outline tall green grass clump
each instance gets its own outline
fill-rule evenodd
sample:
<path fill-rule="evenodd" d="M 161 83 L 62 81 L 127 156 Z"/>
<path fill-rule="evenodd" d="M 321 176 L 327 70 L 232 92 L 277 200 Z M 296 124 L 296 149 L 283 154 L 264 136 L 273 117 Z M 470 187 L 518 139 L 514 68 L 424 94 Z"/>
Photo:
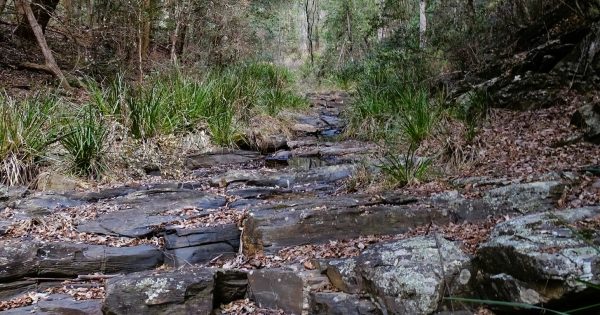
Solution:
<path fill-rule="evenodd" d="M 113 80 L 109 82 L 108 86 L 103 88 L 102 86 L 92 79 L 87 79 L 85 85 L 90 95 L 93 102 L 102 115 L 117 118 L 121 122 L 125 122 L 121 119 L 124 117 L 126 109 L 124 107 L 126 98 L 129 92 L 130 87 L 125 78 L 124 74 L 117 74 Z"/>
<path fill-rule="evenodd" d="M 269 115 L 275 115 L 284 108 L 299 108 L 307 105 L 306 100 L 296 95 L 293 90 L 295 80 L 292 74 L 288 69 L 276 66 L 268 63 L 257 62 L 255 63 L 247 63 L 236 65 L 219 72 L 213 73 L 208 79 L 216 82 L 216 84 L 228 86 L 231 91 L 230 98 L 238 108 L 242 107 L 247 110 L 256 110 Z"/>
<path fill-rule="evenodd" d="M 107 168 L 105 161 L 105 150 L 106 140 L 108 133 L 100 114 L 92 105 L 86 105 L 81 114 L 75 117 L 70 118 L 60 142 L 69 154 L 71 158 L 70 165 L 71 170 L 75 175 L 89 178 L 98 179 Z"/>
<path fill-rule="evenodd" d="M 55 139 L 53 113 L 58 103 L 56 98 L 43 95 L 38 95 L 19 101 L 0 93 L 0 183 L 10 185 L 24 184 L 31 180 L 36 174 L 39 162 L 45 154 L 48 147 Z"/>
<path fill-rule="evenodd" d="M 294 78 L 288 70 L 266 63 L 245 63 L 222 69 L 216 69 L 199 78 L 182 74 L 179 69 L 163 74 L 152 75 L 144 83 L 134 87 L 127 85 L 122 77 L 118 77 L 108 86 L 101 88 L 93 84 L 87 84 L 95 105 L 104 116 L 112 116 L 128 128 L 131 135 L 138 139 L 148 139 L 156 136 L 196 130 L 206 127 L 215 143 L 225 146 L 233 144 L 241 124 L 249 122 L 251 118 L 259 114 L 275 115 L 284 108 L 297 108 L 307 105 L 307 101 L 294 93 Z"/>
<path fill-rule="evenodd" d="M 371 140 L 378 140 L 397 135 L 412 143 L 419 143 L 429 136 L 438 119 L 437 110 L 429 95 L 429 89 L 423 82 L 423 77 L 427 72 L 426 67 L 415 60 L 414 56 L 407 56 L 402 52 L 384 50 L 364 62 L 357 84 L 357 99 L 350 109 L 350 135 Z"/>

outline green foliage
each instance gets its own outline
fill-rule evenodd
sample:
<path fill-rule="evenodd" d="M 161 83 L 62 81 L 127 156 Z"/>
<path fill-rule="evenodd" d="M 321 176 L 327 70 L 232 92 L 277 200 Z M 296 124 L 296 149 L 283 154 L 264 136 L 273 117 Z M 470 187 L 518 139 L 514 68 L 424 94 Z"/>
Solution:
<path fill-rule="evenodd" d="M 107 136 L 107 130 L 102 119 L 96 109 L 92 105 L 87 105 L 82 114 L 72 118 L 67 126 L 63 136 L 60 141 L 71 157 L 71 169 L 75 175 L 98 179 L 106 169 L 105 158 L 105 143 Z"/>
<path fill-rule="evenodd" d="M 0 182 L 4 184 L 13 185 L 25 183 L 33 178 L 38 161 L 43 157 L 48 146 L 54 141 L 54 120 L 51 114 L 57 105 L 57 99 L 44 95 L 38 95 L 18 101 L 4 95 L 0 95 Z"/>
<path fill-rule="evenodd" d="M 220 145 L 229 145 L 233 143 L 241 123 L 246 122 L 257 113 L 275 115 L 284 108 L 298 108 L 306 105 L 307 101 L 296 95 L 293 90 L 294 78 L 288 70 L 266 63 L 247 63 L 209 72 L 202 80 L 183 75 L 179 69 L 162 75 L 154 75 L 148 78 L 145 83 L 134 88 L 129 87 L 119 75 L 113 82 L 103 89 L 92 83 L 88 84 L 95 106 L 103 115 L 114 117 L 127 127 L 134 138 L 146 139 L 161 135 L 190 131 L 203 127 L 207 128 L 215 142 Z"/>
<path fill-rule="evenodd" d="M 117 74 L 115 78 L 110 82 L 108 87 L 103 89 L 95 80 L 91 79 L 86 80 L 86 84 L 85 85 L 90 95 L 93 102 L 102 115 L 106 116 L 110 116 L 118 118 L 122 118 L 124 114 L 125 99 L 129 92 L 130 86 L 125 80 L 124 74 Z"/>
<path fill-rule="evenodd" d="M 381 164 L 377 165 L 395 186 L 404 186 L 408 184 L 420 181 L 424 179 L 431 165 L 431 160 L 417 157 L 416 154 L 417 145 L 411 144 L 405 153 L 406 154 L 399 155 L 392 150 L 388 150 L 381 159 Z"/>
<path fill-rule="evenodd" d="M 426 66 L 418 62 L 410 62 L 417 57 L 398 51 L 384 49 L 375 56 L 364 63 L 357 86 L 358 97 L 350 109 L 350 131 L 351 135 L 373 140 L 382 139 L 388 137 L 390 133 L 400 131 L 402 137 L 412 143 L 418 144 L 428 136 L 438 120 L 437 110 L 430 98 L 428 88 L 421 83 L 422 77 L 427 73 Z"/>

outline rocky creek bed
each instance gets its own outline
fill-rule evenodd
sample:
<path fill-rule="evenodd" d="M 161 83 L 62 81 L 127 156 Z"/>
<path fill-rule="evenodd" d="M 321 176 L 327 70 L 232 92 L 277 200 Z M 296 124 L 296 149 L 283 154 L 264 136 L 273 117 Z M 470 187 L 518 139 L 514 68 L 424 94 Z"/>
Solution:
<path fill-rule="evenodd" d="M 336 135 L 345 127 L 340 114 L 350 97 L 345 93 L 310 94 L 313 108 L 309 114 L 295 116 L 294 137 L 272 144 L 273 152 L 265 155 L 250 151 L 228 150 L 188 156 L 186 164 L 193 181 L 146 183 L 88 191 L 38 192 L 18 187 L 3 189 L 0 196 L 0 308 L 2 314 L 433 314 L 475 313 L 478 306 L 450 298 L 492 299 L 562 309 L 591 305 L 600 295 L 590 284 L 600 284 L 600 206 L 593 202 L 575 207 L 558 207 L 584 177 L 596 183 L 586 193 L 600 193 L 598 179 L 585 170 L 563 170 L 520 178 L 467 177 L 453 179 L 451 189 L 429 194 L 412 194 L 406 190 L 386 194 L 350 193 L 343 189 L 344 182 L 361 171 L 378 172 L 371 160 L 377 146 L 353 140 L 337 141 Z M 515 309 L 487 306 L 500 313 Z"/>

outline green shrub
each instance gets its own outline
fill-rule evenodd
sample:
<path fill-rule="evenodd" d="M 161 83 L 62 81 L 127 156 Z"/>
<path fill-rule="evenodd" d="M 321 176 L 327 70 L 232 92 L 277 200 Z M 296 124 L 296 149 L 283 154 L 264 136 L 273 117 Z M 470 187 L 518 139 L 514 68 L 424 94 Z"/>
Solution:
<path fill-rule="evenodd" d="M 416 155 L 417 144 L 411 144 L 405 153 L 406 154 L 399 155 L 395 152 L 391 151 L 386 152 L 381 159 L 381 164 L 378 166 L 388 178 L 394 186 L 404 186 L 408 184 L 423 180 L 427 173 L 431 165 L 431 161 L 432 160 L 418 157 Z"/>
<path fill-rule="evenodd" d="M 84 110 L 84 113 L 78 117 L 73 117 L 68 125 L 60 142 L 70 155 L 71 159 L 71 169 L 75 175 L 98 179 L 106 169 L 105 158 L 105 143 L 107 136 L 107 130 L 98 112 L 91 105 L 87 105 Z"/>
<path fill-rule="evenodd" d="M 34 177 L 40 160 L 44 155 L 48 146 L 54 142 L 54 118 L 52 114 L 57 105 L 57 99 L 53 97 L 38 95 L 19 101 L 1 94 L 0 96 L 0 183 L 14 185 L 26 183 Z"/>

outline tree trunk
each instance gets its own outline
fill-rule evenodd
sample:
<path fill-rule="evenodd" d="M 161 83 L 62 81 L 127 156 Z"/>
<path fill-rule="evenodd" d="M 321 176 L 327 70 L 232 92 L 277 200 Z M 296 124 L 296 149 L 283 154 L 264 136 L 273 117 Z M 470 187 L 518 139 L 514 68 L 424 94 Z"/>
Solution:
<path fill-rule="evenodd" d="M 313 12 L 313 29 L 315 46 L 315 50 L 318 52 L 320 49 L 320 35 L 319 31 L 320 17 L 320 13 L 319 4 L 318 0 L 315 0 L 314 3 L 315 4 Z"/>
<path fill-rule="evenodd" d="M 152 15 L 151 8 L 151 0 L 143 0 L 142 6 L 141 11 L 142 9 L 142 21 L 141 48 L 142 60 L 147 60 L 148 58 L 150 44 L 151 28 Z"/>
<path fill-rule="evenodd" d="M 95 1 L 93 0 L 89 0 L 88 5 L 88 26 L 91 30 L 92 29 L 94 28 L 95 20 L 96 20 L 95 15 Z"/>
<path fill-rule="evenodd" d="M 0 0 L 0 19 L 1 21 L 1 16 L 3 15 L 7 0 Z"/>
<path fill-rule="evenodd" d="M 425 48 L 426 44 L 426 40 L 427 20 L 426 13 L 427 1 L 425 0 L 420 0 L 419 7 L 419 17 L 420 15 L 419 23 L 419 34 L 420 38 L 419 42 L 419 46 L 421 49 Z"/>
<path fill-rule="evenodd" d="M 44 56 L 46 62 L 45 67 L 59 79 L 62 87 L 66 89 L 70 89 L 71 88 L 66 78 L 58 66 L 48 45 L 44 36 L 42 27 L 37 21 L 35 17 L 34 13 L 28 0 L 18 0 L 18 5 L 20 6 L 28 21 L 31 29 L 41 49 Z"/>
<path fill-rule="evenodd" d="M 349 56 L 351 61 L 354 62 L 354 52 L 353 54 L 354 43 L 352 27 L 352 6 L 347 1 L 346 6 L 346 16 L 348 43 L 349 43 L 348 48 Z"/>
<path fill-rule="evenodd" d="M 67 23 L 71 23 L 73 21 L 71 21 L 73 17 L 73 5 L 72 0 L 63 0 L 63 6 L 65 10 L 65 20 Z"/>
<path fill-rule="evenodd" d="M 56 8 L 59 3 L 59 0 L 34 0 L 31 4 L 27 3 L 32 12 L 37 24 L 40 26 L 42 33 L 45 33 L 46 28 Z M 25 38 L 32 39 L 37 38 L 33 32 L 31 27 L 31 23 L 28 23 L 28 17 L 23 16 L 22 20 L 17 28 L 16 33 L 20 36 Z"/>
<path fill-rule="evenodd" d="M 178 57 L 181 57 L 183 54 L 185 46 L 185 43 L 188 26 L 188 22 L 184 21 L 182 25 L 180 27 L 177 37 L 177 41 L 175 45 L 175 52 Z"/>
<path fill-rule="evenodd" d="M 474 30 L 475 25 L 476 21 L 475 19 L 476 15 L 474 3 L 474 0 L 467 0 L 467 6 L 466 11 L 467 9 L 468 25 L 468 30 L 471 35 Z"/>
<path fill-rule="evenodd" d="M 309 55 L 310 55 L 311 65 L 314 65 L 314 57 L 313 38 L 312 34 L 314 21 L 312 21 L 312 17 L 310 4 L 311 0 L 305 0 L 305 10 L 307 25 L 307 40 Z"/>

